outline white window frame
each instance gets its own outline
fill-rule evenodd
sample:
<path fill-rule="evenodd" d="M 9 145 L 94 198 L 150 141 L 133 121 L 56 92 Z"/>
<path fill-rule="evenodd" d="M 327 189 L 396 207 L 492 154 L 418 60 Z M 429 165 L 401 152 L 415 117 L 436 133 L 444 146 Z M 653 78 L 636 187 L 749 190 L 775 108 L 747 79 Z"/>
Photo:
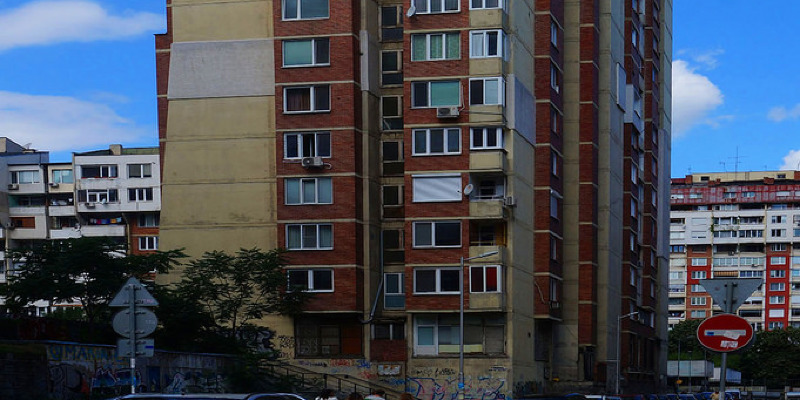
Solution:
<path fill-rule="evenodd" d="M 118 165 L 81 165 L 81 179 L 95 179 L 118 178 Z M 88 167 L 91 168 L 99 168 L 99 177 L 84 177 L 84 169 Z"/>
<path fill-rule="evenodd" d="M 384 308 L 389 309 L 405 309 L 405 273 L 384 273 Z M 399 307 L 392 307 L 386 306 L 387 302 L 387 298 L 403 298 L 403 306 Z M 390 276 L 397 279 L 398 286 L 397 291 L 390 291 L 390 287 L 388 281 Z"/>
<path fill-rule="evenodd" d="M 412 82 L 411 87 L 411 101 L 412 103 L 411 108 L 432 108 L 456 106 L 457 107 L 461 105 L 461 101 L 462 89 L 460 80 L 437 80 L 433 81 L 428 81 Z M 457 99 L 455 104 L 443 104 L 431 105 L 431 88 L 437 84 L 446 84 L 444 83 L 451 84 L 455 83 L 457 85 L 458 89 Z M 415 104 L 415 94 L 424 83 L 426 94 L 426 104 L 422 105 Z"/>
<path fill-rule="evenodd" d="M 333 224 L 329 223 L 319 223 L 317 224 L 287 224 L 285 233 L 286 237 L 285 241 L 287 250 L 292 251 L 325 250 L 333 250 L 334 246 L 333 228 Z M 315 239 L 316 243 L 312 246 L 308 243 L 303 243 L 304 237 L 304 229 L 310 229 L 313 227 L 315 230 Z M 300 237 L 299 247 L 295 246 L 291 247 L 289 242 L 290 238 L 290 230 L 295 229 L 295 228 L 299 229 Z M 320 233 L 322 229 L 327 227 L 330 232 L 330 245 L 326 246 L 320 242 Z"/>
<path fill-rule="evenodd" d="M 119 203 L 119 198 L 117 189 L 87 189 L 86 192 L 86 203 Z"/>
<path fill-rule="evenodd" d="M 784 270 L 771 270 L 769 274 L 770 278 L 785 278 L 786 276 L 786 271 Z"/>
<path fill-rule="evenodd" d="M 478 265 L 469 267 L 469 289 L 470 293 L 502 293 L 503 282 L 502 281 L 502 266 L 498 265 Z M 492 274 L 488 269 L 495 269 L 494 273 L 497 284 L 496 290 L 488 290 L 486 285 L 488 274 Z M 483 286 L 482 290 L 473 290 L 473 273 L 477 273 L 482 276 Z"/>
<path fill-rule="evenodd" d="M 322 131 L 318 132 L 300 132 L 284 133 L 284 159 L 292 159 L 290 160 L 301 159 L 307 157 L 314 157 L 331 158 L 331 134 L 327 131 Z M 313 135 L 313 154 L 305 154 L 304 152 L 306 148 L 305 141 Z M 290 140 L 295 141 L 297 145 L 297 156 L 288 156 Z M 327 136 L 327 152 L 321 152 L 320 143 L 319 138 L 322 136 Z"/>
<path fill-rule="evenodd" d="M 469 82 L 470 96 L 469 95 L 470 105 L 504 105 L 505 99 L 505 80 L 501 77 L 485 77 L 481 78 L 470 78 Z M 497 91 L 495 94 L 497 97 L 497 103 L 491 103 L 487 102 L 487 83 L 491 81 L 496 81 L 497 87 Z M 480 103 L 472 103 L 472 97 L 473 95 L 472 90 L 474 82 L 482 82 L 481 87 L 482 94 Z"/>
<path fill-rule="evenodd" d="M 335 283 L 334 276 L 335 278 L 334 270 L 325 268 L 322 269 L 318 268 L 314 268 L 310 269 L 291 269 L 287 270 L 287 290 L 291 291 L 293 289 L 290 285 L 290 275 L 294 273 L 302 275 L 304 271 L 306 274 L 307 288 L 301 291 L 312 293 L 331 293 L 335 291 Z M 330 277 L 330 288 L 318 289 L 315 286 L 315 273 L 329 273 Z"/>
<path fill-rule="evenodd" d="M 470 5 L 469 10 L 490 9 L 503 9 L 504 5 L 504 0 L 496 0 L 498 5 L 496 6 L 487 6 L 486 3 L 490 0 L 470 0 Z"/>
<path fill-rule="evenodd" d="M 304 39 L 286 40 L 282 41 L 282 62 L 284 68 L 313 67 L 324 66 L 330 66 L 330 39 L 326 37 L 327 38 L 314 38 Z M 311 63 L 301 64 L 286 64 L 286 43 L 300 43 L 302 42 L 310 42 L 311 46 Z M 322 61 L 317 60 L 318 52 L 318 45 L 326 45 L 328 49 L 327 55 L 329 59 Z"/>
<path fill-rule="evenodd" d="M 417 129 L 412 130 L 412 156 L 428 156 L 451 155 L 456 155 L 461 154 L 461 128 L 447 127 L 441 128 Z M 443 148 L 443 152 L 431 152 L 431 142 L 432 132 L 438 135 L 438 131 L 442 131 Z M 418 134 L 424 134 L 425 140 L 425 151 L 418 152 L 417 146 L 418 142 Z M 450 148 L 450 141 L 449 139 L 451 135 L 456 135 L 458 139 L 458 149 L 454 149 Z"/>
<path fill-rule="evenodd" d="M 145 251 L 158 250 L 158 236 L 138 236 L 138 246 L 139 250 Z"/>
<path fill-rule="evenodd" d="M 422 34 L 413 34 L 411 38 L 411 61 L 432 61 L 455 60 L 459 60 L 461 57 L 460 44 L 460 34 L 457 30 L 456 32 L 442 32 Z M 433 37 L 441 37 L 441 57 L 433 57 L 433 49 L 431 43 Z M 425 38 L 424 43 L 425 48 L 424 51 L 425 54 L 423 58 L 416 58 L 417 49 L 416 49 L 418 41 L 414 39 L 422 36 Z M 448 48 L 448 43 L 453 43 L 448 39 L 454 36 L 458 38 L 455 41 L 457 47 L 454 58 L 449 56 L 453 49 Z"/>
<path fill-rule="evenodd" d="M 785 291 L 786 287 L 784 282 L 774 282 L 769 284 L 769 291 Z"/>
<path fill-rule="evenodd" d="M 503 136 L 504 138 L 502 127 L 472 127 L 470 130 L 470 150 L 483 150 L 504 149 Z M 495 145 L 488 145 L 489 139 L 494 137 Z M 476 136 L 480 137 L 481 143 L 475 143 Z"/>
<path fill-rule="evenodd" d="M 463 227 L 462 226 L 461 221 L 453 220 L 447 220 L 445 221 L 417 221 L 412 223 L 413 244 L 413 248 L 423 249 L 426 248 L 457 248 L 462 247 L 462 240 L 461 236 Z M 459 230 L 458 244 L 453 244 L 441 245 L 437 244 L 436 235 L 436 226 L 442 224 L 458 224 Z M 431 244 L 418 244 L 418 231 L 424 228 L 429 225 Z"/>
<path fill-rule="evenodd" d="M 128 198 L 129 202 L 150 202 L 154 200 L 154 188 L 128 188 Z"/>
<path fill-rule="evenodd" d="M 157 214 L 139 214 L 137 220 L 137 226 L 145 228 L 152 227 L 158 227 L 160 224 L 160 216 Z"/>
<path fill-rule="evenodd" d="M 708 259 L 706 258 L 691 258 L 691 265 L 694 266 L 707 266 L 708 264 Z"/>
<path fill-rule="evenodd" d="M 74 173 L 72 169 L 53 169 L 51 176 L 51 183 L 61 183 L 70 184 L 74 183 Z M 65 182 L 64 177 L 68 174 L 69 181 Z"/>
<path fill-rule="evenodd" d="M 706 279 L 707 277 L 707 271 L 692 271 L 691 274 L 691 278 L 694 279 Z"/>
<path fill-rule="evenodd" d="M 39 170 L 21 170 L 17 171 L 10 171 L 11 177 L 11 183 L 16 184 L 33 184 L 41 182 Z"/>
<path fill-rule="evenodd" d="M 707 305 L 707 298 L 703 296 L 699 297 L 690 297 L 690 305 L 695 306 L 703 306 Z"/>
<path fill-rule="evenodd" d="M 327 204 L 333 204 L 333 198 L 332 177 L 306 177 L 302 178 L 284 178 L 284 204 L 289 205 Z M 290 202 L 289 187 L 292 182 L 296 182 L 298 194 L 296 193 L 297 202 Z M 310 184 L 314 186 L 314 196 L 310 199 L 306 198 L 305 184 Z M 327 195 L 328 201 L 321 201 L 320 198 L 325 197 L 321 192 L 327 188 L 329 192 Z"/>
<path fill-rule="evenodd" d="M 144 163 L 146 164 L 127 164 L 127 170 L 128 178 L 152 178 L 152 164 Z"/>
<path fill-rule="evenodd" d="M 497 58 L 504 57 L 505 53 L 505 35 L 503 29 L 493 29 L 491 30 L 478 30 L 470 31 L 469 42 L 469 48 L 470 58 Z M 496 54 L 490 54 L 490 43 L 493 41 L 489 39 L 492 34 L 496 34 L 495 42 Z M 474 51 L 479 49 L 479 52 Z"/>
<path fill-rule="evenodd" d="M 460 0 L 453 0 L 456 5 L 456 9 L 446 9 L 447 3 L 448 0 L 410 0 L 412 7 L 414 7 L 416 11 L 416 14 L 435 14 L 452 13 L 456 13 L 460 12 Z M 439 3 L 439 9 L 442 11 L 431 11 L 431 3 Z"/>
<path fill-rule="evenodd" d="M 780 256 L 771 256 L 770 259 L 770 264 L 773 265 L 786 265 L 787 260 L 786 257 Z"/>
<path fill-rule="evenodd" d="M 414 268 L 413 273 L 413 293 L 416 295 L 444 295 L 459 294 L 461 290 L 442 290 L 442 272 L 452 272 L 459 273 L 459 267 L 421 267 L 419 268 Z M 418 284 L 417 273 L 423 271 L 435 271 L 435 275 L 434 290 L 429 292 L 423 292 L 418 290 Z"/>
<path fill-rule="evenodd" d="M 412 175 L 412 192 L 413 190 L 412 201 L 416 203 L 456 202 L 461 202 L 463 197 L 462 186 L 462 178 L 460 174 L 426 174 L 422 175 Z"/>
<path fill-rule="evenodd" d="M 327 84 L 321 84 L 319 85 L 284 86 L 283 91 L 283 114 L 299 114 L 316 113 L 331 112 L 331 85 Z M 288 110 L 288 91 L 293 90 L 305 90 L 306 88 L 309 92 L 309 102 L 310 108 L 307 110 Z M 316 109 L 316 104 L 317 96 L 321 96 L 316 91 L 323 88 L 327 88 L 327 108 Z"/>
<path fill-rule="evenodd" d="M 785 296 L 769 296 L 769 304 L 785 304 Z"/>
<path fill-rule="evenodd" d="M 305 1 L 315 1 L 313 0 L 282 0 L 282 20 L 287 21 L 305 20 L 309 20 L 330 19 L 330 4 L 329 0 L 319 0 L 327 3 L 328 7 L 328 11 L 327 16 L 314 17 L 306 17 L 304 18 L 301 14 L 302 6 L 301 8 L 301 3 Z M 286 3 L 288 2 L 295 3 L 295 8 L 297 11 L 297 15 L 294 17 L 286 17 L 286 9 L 287 11 Z"/>

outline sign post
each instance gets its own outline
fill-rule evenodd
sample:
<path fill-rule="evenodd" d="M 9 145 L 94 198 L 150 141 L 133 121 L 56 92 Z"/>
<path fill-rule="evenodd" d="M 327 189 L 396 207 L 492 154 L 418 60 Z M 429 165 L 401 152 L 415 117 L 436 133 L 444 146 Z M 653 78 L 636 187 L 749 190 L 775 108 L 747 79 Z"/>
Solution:
<path fill-rule="evenodd" d="M 131 277 L 108 305 L 112 307 L 120 307 L 124 308 L 115 315 L 112 322 L 113 329 L 124 338 L 118 340 L 117 356 L 130 358 L 131 380 L 131 394 L 136 392 L 136 356 L 151 357 L 154 353 L 154 340 L 144 338 L 154 331 L 158 322 L 156 315 L 145 307 L 153 307 L 159 305 L 156 300 L 136 278 Z"/>
<path fill-rule="evenodd" d="M 724 314 L 706 319 L 698 328 L 698 338 L 702 344 L 712 350 L 722 352 L 720 375 L 720 390 L 721 398 L 725 399 L 725 393 L 727 374 L 727 353 L 745 346 L 753 337 L 752 328 L 746 320 L 734 315 L 725 316 Z M 764 281 L 759 278 L 739 278 L 721 279 L 703 279 L 698 281 L 715 301 L 722 309 L 723 313 L 733 314 Z M 736 335 L 736 340 L 726 340 L 726 346 L 732 346 L 732 343 L 736 343 L 732 349 L 726 351 L 713 348 L 706 345 L 704 340 L 713 343 L 717 341 L 711 339 L 712 335 L 700 340 L 701 335 L 700 328 L 710 321 L 719 317 L 724 317 L 710 323 L 714 329 L 707 329 L 703 332 L 713 331 L 723 333 L 720 337 L 728 336 L 732 339 Z M 749 329 L 749 338 L 740 345 L 739 334 L 743 328 L 741 321 L 746 325 L 745 332 Z M 718 347 L 722 347 L 723 340 L 721 338 Z M 734 317 L 740 320 L 730 319 Z M 717 329 L 717 323 L 721 325 Z"/>

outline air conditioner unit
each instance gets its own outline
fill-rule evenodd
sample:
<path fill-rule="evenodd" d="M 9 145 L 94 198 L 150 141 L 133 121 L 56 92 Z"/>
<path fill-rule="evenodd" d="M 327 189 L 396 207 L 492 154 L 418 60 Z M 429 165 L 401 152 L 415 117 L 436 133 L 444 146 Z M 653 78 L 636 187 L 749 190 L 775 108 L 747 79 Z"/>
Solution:
<path fill-rule="evenodd" d="M 13 184 L 8 184 L 8 190 L 18 190 L 19 188 L 18 184 L 11 183 Z"/>
<path fill-rule="evenodd" d="M 85 202 L 85 206 L 88 208 L 93 208 L 95 207 L 95 203 L 91 202 L 87 202 L 86 204 Z"/>
<path fill-rule="evenodd" d="M 516 200 L 514 197 L 510 196 L 503 198 L 503 202 L 504 206 L 511 207 L 516 206 Z"/>
<path fill-rule="evenodd" d="M 59 183 L 55 182 L 51 182 L 50 181 L 49 186 L 53 188 L 57 188 L 59 187 Z"/>
<path fill-rule="evenodd" d="M 458 107 L 441 107 L 437 108 L 437 117 L 440 118 L 455 118 L 459 116 L 459 111 Z"/>
<path fill-rule="evenodd" d="M 324 164 L 321 157 L 304 157 L 301 161 L 301 165 L 305 168 L 317 168 L 322 167 L 325 165 Z"/>
<path fill-rule="evenodd" d="M 5 228 L 9 230 L 14 230 L 15 228 L 15 224 L 14 226 L 13 222 L 9 222 L 5 224 Z"/>

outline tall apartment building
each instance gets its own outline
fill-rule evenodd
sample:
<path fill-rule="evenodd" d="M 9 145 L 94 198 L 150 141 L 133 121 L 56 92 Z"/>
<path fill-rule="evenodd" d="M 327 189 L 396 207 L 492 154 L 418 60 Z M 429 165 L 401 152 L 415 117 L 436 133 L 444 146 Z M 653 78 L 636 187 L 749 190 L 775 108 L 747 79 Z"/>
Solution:
<path fill-rule="evenodd" d="M 764 283 L 738 308 L 738 315 L 748 320 L 756 330 L 800 327 L 800 173 L 793 171 L 755 171 L 753 172 L 694 174 L 672 180 L 671 197 L 669 319 L 671 325 L 687 319 L 704 319 L 721 310 L 699 283 L 699 279 L 726 278 L 761 278 Z"/>
<path fill-rule="evenodd" d="M 281 351 L 289 362 L 373 379 L 419 395 L 457 391 L 460 293 L 464 298 L 464 374 L 469 398 L 484 393 L 511 394 L 593 386 L 613 389 L 620 370 L 623 389 L 652 389 L 665 381 L 667 270 L 666 236 L 657 233 L 666 226 L 670 131 L 671 1 L 385 0 L 366 2 L 339 0 L 167 0 L 167 33 L 156 36 L 159 115 L 163 173 L 162 248 L 185 248 L 194 257 L 211 250 L 235 251 L 241 248 L 288 248 L 287 280 L 317 294 L 301 318 L 264 321 L 280 336 Z"/>
<path fill-rule="evenodd" d="M 0 152 L 0 197 L 4 203 L 0 207 L 0 237 L 5 243 L 0 270 L 0 284 L 7 282 L 7 274 L 13 274 L 14 266 L 6 251 L 33 246 L 37 241 L 56 240 L 83 237 L 109 237 L 127 245 L 131 254 L 141 254 L 156 251 L 158 247 L 160 204 L 160 159 L 157 148 L 124 148 L 119 145 L 111 145 L 109 149 L 73 154 L 72 163 L 49 163 L 49 153 L 26 149 L 7 139 L 1 138 L 7 150 Z M 47 311 L 47 302 L 38 302 L 32 306 L 31 312 L 40 315 Z M 59 304 L 66 307 L 72 304 Z"/>

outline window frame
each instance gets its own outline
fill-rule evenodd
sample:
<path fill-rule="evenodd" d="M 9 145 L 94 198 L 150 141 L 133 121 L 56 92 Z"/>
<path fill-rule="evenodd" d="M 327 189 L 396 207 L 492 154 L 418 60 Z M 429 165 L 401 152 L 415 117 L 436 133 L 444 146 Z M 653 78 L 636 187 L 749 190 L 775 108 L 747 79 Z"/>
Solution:
<path fill-rule="evenodd" d="M 505 105 L 505 79 L 502 77 L 481 77 L 477 78 L 469 78 L 469 105 L 497 105 L 501 106 Z M 497 91 L 496 94 L 498 103 L 491 103 L 487 102 L 487 83 L 491 81 L 497 81 Z M 481 102 L 477 103 L 473 103 L 473 85 L 478 82 L 483 82 L 480 84 L 481 94 Z"/>
<path fill-rule="evenodd" d="M 439 61 L 460 60 L 461 56 L 460 31 L 447 31 L 445 32 L 423 33 L 411 35 L 410 46 L 411 56 L 410 58 L 412 62 Z M 433 57 L 432 37 L 441 37 L 441 57 Z M 425 54 L 423 58 L 417 58 L 416 56 L 418 49 L 417 47 L 419 42 L 414 40 L 424 36 L 424 52 Z M 449 45 L 455 42 L 457 47 L 454 51 Z M 454 56 L 450 56 L 452 51 L 456 52 Z M 454 42 L 452 41 L 454 36 L 456 38 Z"/>
<path fill-rule="evenodd" d="M 416 221 L 412 222 L 412 247 L 416 249 L 455 248 L 460 248 L 463 244 L 462 238 L 463 232 L 463 227 L 460 220 L 444 220 L 440 221 Z M 436 229 L 436 225 L 442 225 L 444 224 L 457 224 L 459 229 L 458 244 L 437 244 Z M 422 229 L 422 225 L 430 225 L 430 232 L 429 236 L 431 240 L 431 244 L 418 244 L 418 229 Z"/>
<path fill-rule="evenodd" d="M 327 5 L 327 15 L 318 17 L 308 17 L 304 18 L 301 14 L 302 7 L 301 5 L 303 1 L 316 1 L 314 0 L 282 0 L 281 4 L 282 8 L 281 12 L 283 21 L 300 21 L 311 20 L 330 19 L 330 0 L 316 0 L 319 1 L 324 1 Z M 295 2 L 296 17 L 287 17 L 287 2 Z"/>
<path fill-rule="evenodd" d="M 491 150 L 504 149 L 504 133 L 502 127 L 470 127 L 470 150 Z M 496 144 L 494 146 L 486 144 L 493 135 Z M 476 132 L 481 139 L 481 144 L 475 144 Z"/>
<path fill-rule="evenodd" d="M 287 251 L 328 251 L 334 249 L 333 223 L 300 223 L 298 224 L 286 224 L 285 231 L 285 243 Z M 316 231 L 315 236 L 316 245 L 314 247 L 308 246 L 304 243 L 304 227 L 314 227 Z M 299 246 L 292 247 L 290 244 L 290 230 L 296 227 L 299 229 L 299 237 L 300 241 Z M 329 227 L 330 246 L 323 246 L 321 242 L 321 237 L 320 233 L 322 228 Z"/>
<path fill-rule="evenodd" d="M 333 183 L 331 177 L 298 177 L 294 178 L 284 178 L 284 205 L 322 205 L 333 204 Z M 309 200 L 305 198 L 305 182 L 313 182 L 314 188 L 314 199 Z M 293 182 L 297 180 L 297 188 L 298 192 L 296 195 L 298 202 L 290 202 L 290 186 L 289 188 L 290 182 Z M 329 192 L 327 195 L 329 202 L 320 201 L 322 191 L 327 188 Z M 321 181 L 328 182 L 327 186 L 324 184 L 320 184 Z"/>
<path fill-rule="evenodd" d="M 439 127 L 435 128 L 412 129 L 412 156 L 432 156 L 455 155 L 460 155 L 462 146 L 461 129 L 457 127 Z M 434 131 L 441 131 L 443 151 L 441 152 L 431 152 L 432 132 Z M 424 132 L 425 138 L 425 152 L 417 152 L 418 134 L 420 134 Z M 450 148 L 450 135 L 456 135 L 458 139 L 457 144 L 458 148 L 456 152 Z"/>
<path fill-rule="evenodd" d="M 154 199 L 154 190 L 151 186 L 146 188 L 128 188 L 128 202 L 152 202 Z"/>
<path fill-rule="evenodd" d="M 469 267 L 469 289 L 470 293 L 503 293 L 502 265 L 473 265 Z M 496 284 L 496 290 L 491 290 L 487 289 L 487 279 L 491 273 L 488 269 L 494 269 L 495 280 Z M 481 281 L 483 288 L 482 290 L 475 290 L 473 277 L 475 273 L 479 274 L 482 280 Z"/>
<path fill-rule="evenodd" d="M 462 178 L 460 174 L 443 173 L 441 174 L 415 174 L 411 176 L 412 184 L 412 203 L 431 203 L 454 202 L 461 202 L 463 197 L 462 188 Z M 443 195 L 438 197 L 425 197 L 417 190 L 421 188 L 426 189 L 430 188 L 431 182 L 434 182 L 434 191 L 438 189 L 438 193 Z M 449 193 L 449 196 L 444 196 L 446 193 L 441 190 L 439 190 L 448 185 L 450 190 L 454 188 L 457 190 Z"/>
<path fill-rule="evenodd" d="M 401 272 L 399 273 L 384 273 L 384 308 L 389 309 L 396 310 L 405 309 L 405 274 Z M 394 307 L 388 306 L 389 303 L 388 298 L 395 298 L 399 299 L 402 298 L 402 306 Z M 391 276 L 397 279 L 397 291 L 390 291 L 389 278 Z"/>
<path fill-rule="evenodd" d="M 51 169 L 51 183 L 66 184 L 74 184 L 74 171 L 71 169 Z M 68 182 L 64 182 L 64 172 L 68 172 L 69 180 Z"/>
<path fill-rule="evenodd" d="M 330 60 L 330 38 L 326 37 L 322 38 L 316 37 L 314 38 L 292 39 L 282 40 L 281 44 L 282 46 L 282 68 L 288 68 L 320 67 L 331 65 Z M 311 42 L 311 63 L 287 64 L 286 49 L 286 43 L 300 43 L 302 42 Z M 317 61 L 321 49 L 317 47 L 324 44 L 327 48 L 327 61 Z"/>
<path fill-rule="evenodd" d="M 119 177 L 118 170 L 118 166 L 114 164 L 93 164 L 91 165 L 81 165 L 81 179 L 106 179 L 117 178 Z M 98 176 L 85 176 L 85 168 L 98 168 Z"/>
<path fill-rule="evenodd" d="M 487 1 L 491 1 L 489 0 L 470 0 L 469 4 L 469 9 L 471 10 L 494 9 L 504 9 L 504 0 L 496 0 L 498 4 L 497 6 L 486 6 Z M 475 4 L 476 1 L 481 3 L 481 5 L 476 7 Z"/>
<path fill-rule="evenodd" d="M 461 80 L 457 79 L 448 79 L 444 80 L 423 81 L 411 82 L 411 108 L 414 109 L 433 108 L 444 107 L 460 107 L 462 94 Z M 431 101 L 432 87 L 438 84 L 456 84 L 458 91 L 457 96 L 457 100 L 455 104 L 439 104 L 433 105 Z M 417 98 L 417 93 L 419 92 L 421 84 L 425 86 L 425 105 L 416 104 Z"/>
<path fill-rule="evenodd" d="M 311 268 L 309 269 L 288 269 L 286 277 L 287 279 L 287 291 L 291 292 L 295 291 L 291 285 L 291 275 L 295 273 L 299 274 L 305 271 L 306 275 L 306 287 L 299 291 L 311 293 L 331 293 L 335 292 L 335 276 L 334 269 L 330 268 Z M 315 281 L 315 273 L 329 273 L 330 288 L 316 288 Z"/>
<path fill-rule="evenodd" d="M 160 227 L 160 214 L 139 214 L 137 218 L 137 226 L 141 228 L 145 228 Z"/>
<path fill-rule="evenodd" d="M 131 164 L 127 164 L 127 178 L 137 179 L 152 178 L 152 164 L 148 163 L 135 163 Z M 137 172 L 138 176 L 131 173 L 133 172 Z"/>
<path fill-rule="evenodd" d="M 454 0 L 456 5 L 456 9 L 452 9 L 448 10 L 446 8 L 448 0 L 411 0 L 411 4 L 416 10 L 415 14 L 430 15 L 441 14 L 456 13 L 460 13 L 460 0 Z M 440 2 L 440 11 L 432 11 L 430 6 L 432 2 Z M 420 7 L 419 3 L 425 3 L 425 8 Z"/>
<path fill-rule="evenodd" d="M 10 171 L 10 183 L 15 184 L 36 184 L 41 182 L 41 175 L 39 170 L 17 170 L 13 171 Z M 23 176 L 27 176 L 24 181 L 20 178 Z"/>
<path fill-rule="evenodd" d="M 322 113 L 326 113 L 331 112 L 331 84 L 317 84 L 313 85 L 283 86 L 283 114 L 299 114 Z M 309 109 L 297 110 L 289 110 L 289 96 L 288 92 L 294 90 L 307 90 L 309 91 Z M 324 88 L 327 90 L 327 108 L 321 108 L 317 109 L 317 104 L 318 96 L 317 91 Z"/>
<path fill-rule="evenodd" d="M 413 269 L 413 295 L 447 295 L 460 294 L 463 287 L 458 290 L 443 290 L 442 285 L 443 280 L 442 275 L 443 272 L 454 272 L 458 275 L 457 282 L 461 282 L 459 267 L 441 267 L 418 267 Z M 431 271 L 435 271 L 434 291 L 420 291 L 418 287 L 418 272 L 429 272 Z"/>
<path fill-rule="evenodd" d="M 328 131 L 321 131 L 317 132 L 290 132 L 284 133 L 283 139 L 284 139 L 283 147 L 284 153 L 284 159 L 289 160 L 299 160 L 308 157 L 312 157 L 331 158 L 332 152 L 331 133 Z M 290 137 L 296 137 L 296 139 L 291 139 L 296 142 L 296 147 L 298 155 L 294 157 L 287 156 L 289 152 L 289 147 Z M 320 136 L 327 136 L 327 155 L 320 155 Z M 313 148 L 314 154 L 303 154 L 307 147 L 306 142 L 306 138 L 313 136 Z"/>
<path fill-rule="evenodd" d="M 475 30 L 469 31 L 469 57 L 472 59 L 495 58 L 505 58 L 506 43 L 505 34 L 502 29 L 489 29 L 485 30 Z M 496 54 L 490 54 L 490 43 L 493 43 L 490 39 L 491 34 L 496 34 L 497 36 L 494 40 Z M 475 54 L 476 46 L 480 44 L 480 54 Z M 475 42 L 479 39 L 480 43 Z"/>
<path fill-rule="evenodd" d="M 139 236 L 137 242 L 138 240 L 138 249 L 142 251 L 153 251 L 158 250 L 158 236 Z"/>

